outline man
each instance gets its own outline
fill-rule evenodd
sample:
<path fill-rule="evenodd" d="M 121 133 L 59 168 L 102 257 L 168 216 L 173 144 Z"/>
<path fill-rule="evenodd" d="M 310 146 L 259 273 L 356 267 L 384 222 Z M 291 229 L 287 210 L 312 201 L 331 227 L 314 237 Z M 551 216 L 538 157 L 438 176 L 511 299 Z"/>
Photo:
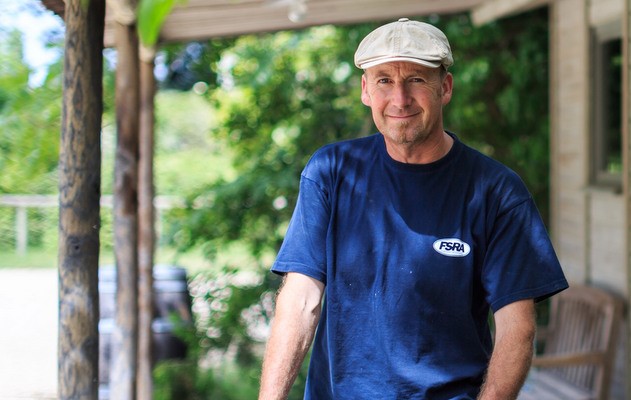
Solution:
<path fill-rule="evenodd" d="M 530 367 L 535 329 L 534 303 L 568 287 L 531 196 L 518 176 L 500 164 L 464 145 L 455 135 L 444 130 L 442 110 L 452 97 L 453 77 L 446 69 L 454 63 L 447 37 L 436 27 L 404 18 L 374 30 L 360 44 L 355 55 L 355 65 L 363 70 L 361 101 L 370 108 L 379 134 L 329 145 L 316 152 L 302 173 L 298 201 L 284 243 L 271 270 L 285 276 L 277 298 L 276 313 L 264 360 L 259 400 L 285 399 L 316 334 L 304 399 L 484 399 L 515 399 Z M 494 342 L 488 322 L 489 310 L 494 316 Z"/>

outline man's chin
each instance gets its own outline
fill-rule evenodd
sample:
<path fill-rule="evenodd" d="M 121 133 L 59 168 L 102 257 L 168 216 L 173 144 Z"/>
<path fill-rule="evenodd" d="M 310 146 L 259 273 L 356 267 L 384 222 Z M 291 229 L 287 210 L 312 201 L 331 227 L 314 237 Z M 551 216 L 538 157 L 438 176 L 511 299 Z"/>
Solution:
<path fill-rule="evenodd" d="M 409 145 L 418 144 L 423 142 L 427 139 L 427 135 L 423 134 L 419 132 L 414 132 L 398 131 L 396 132 L 391 132 L 387 135 L 392 142 L 398 145 Z"/>

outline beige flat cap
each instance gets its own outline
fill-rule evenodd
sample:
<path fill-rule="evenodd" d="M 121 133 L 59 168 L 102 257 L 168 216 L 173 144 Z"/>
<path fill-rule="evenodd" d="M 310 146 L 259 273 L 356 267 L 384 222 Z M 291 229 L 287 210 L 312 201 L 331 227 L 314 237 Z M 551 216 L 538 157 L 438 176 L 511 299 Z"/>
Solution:
<path fill-rule="evenodd" d="M 366 69 L 384 63 L 398 61 L 414 62 L 432 68 L 437 68 L 442 66 L 446 69 L 453 64 L 453 59 L 450 46 L 447 38 L 441 30 L 429 24 L 410 20 L 406 18 L 402 18 L 397 21 L 379 27 L 366 36 L 359 45 L 354 58 L 355 65 L 359 68 Z"/>

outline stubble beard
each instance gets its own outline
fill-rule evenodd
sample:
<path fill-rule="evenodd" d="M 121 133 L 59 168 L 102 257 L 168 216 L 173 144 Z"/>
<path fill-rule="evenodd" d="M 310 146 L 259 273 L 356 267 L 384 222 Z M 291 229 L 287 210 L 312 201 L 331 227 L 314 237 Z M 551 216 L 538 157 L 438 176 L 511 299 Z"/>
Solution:
<path fill-rule="evenodd" d="M 411 128 L 411 124 L 408 122 L 402 122 L 397 126 L 390 129 L 390 137 L 396 144 L 405 146 L 409 146 L 421 144 L 426 141 L 429 136 L 429 134 L 424 127 L 419 127 Z"/>

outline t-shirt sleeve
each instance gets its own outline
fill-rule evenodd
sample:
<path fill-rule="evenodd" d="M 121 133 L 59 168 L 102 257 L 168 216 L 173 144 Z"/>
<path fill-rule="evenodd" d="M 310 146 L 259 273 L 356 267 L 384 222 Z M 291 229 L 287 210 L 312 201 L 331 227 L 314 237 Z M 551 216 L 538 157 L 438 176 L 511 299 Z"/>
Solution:
<path fill-rule="evenodd" d="M 483 283 L 487 293 L 487 299 L 494 312 L 506 305 L 519 300 L 530 299 L 541 301 L 567 288 L 568 285 L 543 223 L 532 198 L 531 197 L 498 216 L 493 227 L 485 258 L 482 274 Z"/>
<path fill-rule="evenodd" d="M 275 262 L 271 269 L 273 273 L 283 274 L 289 272 L 297 272 L 314 278 L 326 284 L 326 240 L 330 216 L 330 205 L 328 193 L 317 183 L 303 174 L 301 178 L 298 200 L 284 240 Z"/>

